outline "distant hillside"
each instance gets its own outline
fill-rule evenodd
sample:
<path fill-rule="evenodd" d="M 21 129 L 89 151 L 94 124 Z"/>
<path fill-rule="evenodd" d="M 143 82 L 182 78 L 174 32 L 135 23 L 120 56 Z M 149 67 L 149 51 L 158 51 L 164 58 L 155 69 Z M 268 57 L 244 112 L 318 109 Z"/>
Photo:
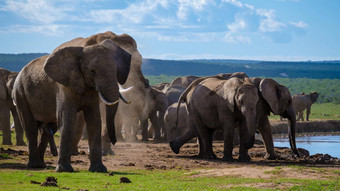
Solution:
<path fill-rule="evenodd" d="M 159 75 L 163 74 L 168 75 L 196 75 L 200 76 L 213 75 L 220 73 L 245 72 L 252 77 L 256 76 L 277 77 L 299 78 L 303 78 L 326 79 L 324 78 L 336 79 L 340 79 L 340 61 L 331 61 L 309 62 L 278 62 L 260 61 L 226 60 L 175 60 L 170 60 L 144 59 L 142 67 L 143 73 L 146 75 Z"/>
<path fill-rule="evenodd" d="M 220 60 L 216 59 L 204 60 L 169 60 L 147 59 L 143 59 L 142 70 L 145 75 L 153 75 L 157 76 L 162 74 L 175 76 L 186 75 L 196 75 L 200 76 L 213 75 L 220 73 L 245 72 L 252 77 L 256 76 L 277 77 L 297 78 L 330 79 L 340 79 L 340 61 L 297 62 L 274 62 L 264 61 L 242 60 Z M 0 54 L 0 68 L 5 68 L 12 71 L 20 71 L 22 67 L 34 59 L 47 54 L 48 53 L 33 53 L 29 54 Z"/>
<path fill-rule="evenodd" d="M 4 68 L 11 71 L 19 71 L 27 64 L 31 61 L 37 58 L 47 54 L 48 53 L 25 53 L 23 54 L 0 54 L 0 68 Z"/>

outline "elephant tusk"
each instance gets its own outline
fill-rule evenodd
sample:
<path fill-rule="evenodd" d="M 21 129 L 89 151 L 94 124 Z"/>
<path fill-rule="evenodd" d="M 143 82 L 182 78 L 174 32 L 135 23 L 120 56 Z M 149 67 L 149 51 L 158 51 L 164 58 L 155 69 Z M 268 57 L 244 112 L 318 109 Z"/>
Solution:
<path fill-rule="evenodd" d="M 100 92 L 98 93 L 101 99 L 105 104 L 111 106 L 109 105 L 114 105 L 118 103 L 119 102 L 119 98 L 117 101 L 111 102 L 107 101 L 102 95 Z"/>
<path fill-rule="evenodd" d="M 127 101 L 121 94 L 122 93 L 119 93 L 119 97 L 123 102 L 127 104 L 131 104 L 131 101 Z"/>
<path fill-rule="evenodd" d="M 120 85 L 119 86 L 119 92 L 123 93 L 127 92 L 133 88 L 134 87 L 129 87 L 125 89 Z"/>

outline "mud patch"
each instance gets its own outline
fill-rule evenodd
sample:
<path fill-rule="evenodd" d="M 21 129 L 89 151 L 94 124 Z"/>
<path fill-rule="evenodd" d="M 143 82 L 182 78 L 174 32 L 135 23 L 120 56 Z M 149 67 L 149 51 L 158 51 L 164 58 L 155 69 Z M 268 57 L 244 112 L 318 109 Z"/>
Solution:
<path fill-rule="evenodd" d="M 318 180 L 322 179 L 327 180 L 329 176 L 336 176 L 336 174 L 329 172 L 325 174 L 320 175 L 319 171 L 311 169 L 302 169 L 286 167 L 275 167 L 261 166 L 250 165 L 246 166 L 239 166 L 230 168 L 218 169 L 209 169 L 195 170 L 195 172 L 191 172 L 187 174 L 193 173 L 192 177 L 210 177 L 214 176 L 239 177 L 245 178 L 264 179 L 288 178 L 301 179 L 309 179 Z"/>

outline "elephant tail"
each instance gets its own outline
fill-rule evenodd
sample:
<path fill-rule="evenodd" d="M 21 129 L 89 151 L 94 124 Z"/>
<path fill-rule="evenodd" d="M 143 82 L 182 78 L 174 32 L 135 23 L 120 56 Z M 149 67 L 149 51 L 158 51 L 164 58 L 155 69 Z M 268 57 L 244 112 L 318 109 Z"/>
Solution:
<path fill-rule="evenodd" d="M 186 103 L 188 106 L 190 99 L 191 94 L 188 98 L 188 94 L 194 90 L 197 86 L 199 83 L 208 78 L 218 77 L 216 76 L 210 76 L 208 77 L 202 77 L 195 80 L 189 85 L 181 95 L 178 100 L 177 110 L 176 119 L 175 128 L 179 127 L 178 126 L 179 118 L 179 113 L 180 105 L 182 101 Z"/>

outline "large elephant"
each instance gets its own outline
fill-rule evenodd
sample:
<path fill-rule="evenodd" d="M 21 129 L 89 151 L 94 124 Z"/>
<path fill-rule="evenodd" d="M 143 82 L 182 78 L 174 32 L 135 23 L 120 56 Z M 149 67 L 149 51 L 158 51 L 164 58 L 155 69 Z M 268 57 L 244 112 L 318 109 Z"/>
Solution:
<path fill-rule="evenodd" d="M 37 168 L 45 167 L 44 158 L 44 144 L 37 145 L 37 135 L 38 129 L 45 125 L 57 125 L 60 130 L 60 149 L 56 171 L 61 172 L 70 172 L 74 171 L 70 163 L 71 155 L 70 149 L 74 135 L 76 117 L 78 111 L 83 111 L 87 130 L 89 134 L 90 162 L 90 171 L 104 172 L 108 171 L 102 162 L 101 147 L 101 122 L 99 108 L 99 97 L 107 106 L 107 118 L 113 119 L 116 113 L 119 96 L 119 88 L 118 83 L 123 84 L 125 83 L 130 70 L 131 55 L 118 46 L 110 40 L 105 40 L 99 44 L 95 43 L 91 46 L 60 46 L 50 55 L 44 56 L 34 60 L 25 66 L 19 74 L 15 82 L 13 92 L 14 99 L 16 104 L 21 123 L 25 130 L 28 139 L 29 151 L 29 158 L 28 167 Z M 109 132 L 111 143 L 115 144 L 116 140 L 114 122 L 108 120 L 107 128 Z"/>
<path fill-rule="evenodd" d="M 199 156 L 206 158 L 216 158 L 216 156 L 213 152 L 212 147 L 212 142 L 214 131 L 217 129 L 223 129 L 224 135 L 224 155 L 223 160 L 229 161 L 233 161 L 232 152 L 233 147 L 234 129 L 239 126 L 240 140 L 240 148 L 239 161 L 249 161 L 250 159 L 246 151 L 253 146 L 255 137 L 256 125 L 256 106 L 259 98 L 257 88 L 252 84 L 248 78 L 244 80 L 235 77 L 228 79 L 215 76 L 216 77 L 208 77 L 195 80 L 180 97 L 179 102 L 183 99 L 186 103 L 188 108 L 190 124 L 194 126 L 197 130 L 199 140 L 200 150 Z M 189 140 L 185 140 L 187 135 L 183 135 L 170 142 L 170 146 L 174 153 L 178 153 L 180 147 Z"/>
<path fill-rule="evenodd" d="M 201 77 L 195 76 L 181 76 L 183 77 L 178 77 L 173 80 L 170 84 L 170 86 L 180 86 L 186 88 L 195 80 Z"/>
<path fill-rule="evenodd" d="M 316 101 L 318 97 L 318 93 L 317 92 L 313 92 L 309 94 L 305 94 L 303 93 L 294 95 L 292 99 L 293 105 L 294 110 L 297 116 L 297 121 L 301 121 L 300 120 L 304 121 L 303 113 L 305 109 L 306 110 L 306 121 L 309 121 L 309 117 L 311 110 L 311 105 L 316 102 Z"/>
<path fill-rule="evenodd" d="M 15 80 L 18 74 L 17 72 L 12 72 L 2 68 L 0 68 L 0 127 L 3 132 L 3 145 L 12 145 L 11 137 L 10 122 L 10 113 L 12 113 L 16 135 L 16 146 L 25 145 L 25 143 L 23 139 L 23 129 L 20 123 L 16 108 L 14 104 L 13 103 L 12 96 L 11 96 L 14 83 Z"/>
<path fill-rule="evenodd" d="M 289 122 L 289 138 L 291 149 L 298 157 L 299 155 L 296 147 L 295 136 L 296 118 L 292 103 L 291 95 L 287 87 L 281 85 L 272 79 L 251 78 L 251 80 L 258 89 L 259 93 L 259 101 L 257 105 L 257 109 L 258 121 L 257 127 L 263 139 L 265 144 L 266 152 L 265 158 L 270 159 L 276 159 L 277 157 L 274 151 L 274 147 L 272 135 L 271 128 L 268 117 L 271 111 L 275 115 L 279 115 L 284 118 L 288 118 Z"/>

